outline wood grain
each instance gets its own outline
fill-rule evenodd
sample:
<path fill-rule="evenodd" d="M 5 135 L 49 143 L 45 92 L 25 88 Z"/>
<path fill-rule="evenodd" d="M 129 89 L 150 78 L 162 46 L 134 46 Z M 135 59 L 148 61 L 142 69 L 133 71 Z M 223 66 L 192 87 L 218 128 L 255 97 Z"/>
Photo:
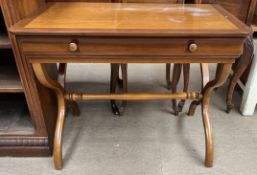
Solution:
<path fill-rule="evenodd" d="M 147 100 L 161 98 L 168 98 L 168 96 L 160 94 L 150 94 L 146 93 L 133 95 L 129 94 L 78 94 L 74 93 L 70 96 L 66 93 L 58 82 L 50 77 L 44 63 L 67 62 L 108 63 L 182 63 L 219 63 L 219 72 L 214 80 L 209 82 L 203 90 L 202 111 L 206 142 L 206 166 L 210 167 L 213 163 L 213 145 L 212 130 L 209 117 L 209 102 L 211 93 L 213 89 L 223 84 L 227 77 L 232 64 L 242 52 L 244 39 L 251 33 L 249 28 L 219 6 L 215 5 L 178 5 L 156 4 L 138 4 L 78 3 L 53 3 L 49 8 L 35 18 L 32 16 L 19 22 L 12 27 L 10 31 L 14 36 L 17 46 L 16 52 L 21 55 L 21 60 L 26 60 L 26 64 L 32 63 L 34 72 L 42 85 L 55 91 L 58 101 L 58 109 L 54 149 L 54 157 L 56 169 L 62 169 L 62 138 L 65 116 L 65 96 L 68 95 L 68 99 L 97 99 L 101 98 L 108 99 L 118 99 L 123 100 L 130 99 L 134 100 L 145 99 Z M 169 98 L 179 98 L 189 96 L 184 92 L 182 95 L 169 95 Z M 188 47 L 192 41 L 198 46 L 190 52 Z M 69 47 L 71 42 L 73 43 L 71 48 Z M 203 30 L 201 26 L 205 26 Z"/>
<path fill-rule="evenodd" d="M 7 139 L 6 142 L 10 142 L 10 147 L 1 147 L 0 152 L 1 156 L 9 155 L 28 156 L 32 155 L 42 156 L 42 155 L 46 156 L 51 154 L 52 132 L 53 125 L 56 114 L 54 108 L 55 108 L 54 99 L 49 100 L 51 97 L 49 90 L 45 88 L 37 82 L 32 72 L 32 68 L 25 59 L 22 59 L 22 55 L 17 51 L 18 47 L 15 36 L 9 33 L 10 42 L 11 42 L 15 57 L 15 59 L 23 88 L 31 117 L 35 128 L 35 132 L 29 134 L 34 138 L 33 142 L 38 145 L 34 147 L 27 145 L 13 145 L 14 142 Z M 40 12 L 46 8 L 46 4 L 44 0 L 1 0 L 1 7 L 5 22 L 8 29 L 19 21 L 23 19 L 34 15 Z M 22 140 L 25 136 L 21 134 L 12 134 L 15 136 L 14 140 Z M 43 137 L 48 140 L 48 144 L 43 146 L 40 145 L 41 139 Z M 45 105 L 41 105 L 42 101 Z"/>
<path fill-rule="evenodd" d="M 66 94 L 66 99 L 71 100 L 76 100 L 74 101 L 81 100 L 130 100 L 134 101 L 143 100 L 160 100 L 179 99 L 201 99 L 202 97 L 200 93 L 195 92 L 191 92 L 187 93 L 185 92 L 182 92 L 178 93 L 125 93 L 117 94 L 119 93 L 113 94 L 99 94 L 79 93 L 74 93 Z"/>
<path fill-rule="evenodd" d="M 48 9 L 27 25 L 24 28 L 49 28 L 47 29 L 56 28 L 54 29 L 63 28 L 97 29 L 99 30 L 103 29 L 121 30 L 119 29 L 132 30 L 156 30 L 160 29 L 179 30 L 237 30 L 236 26 L 219 13 L 216 9 L 209 5 L 196 5 L 192 4 L 183 6 L 175 4 L 148 4 L 132 3 L 128 4 L 110 3 L 92 3 L 88 4 L 84 3 L 55 3 Z"/>
<path fill-rule="evenodd" d="M 256 0 L 214 0 L 214 2 L 219 4 L 221 5 L 229 11 L 234 15 L 244 22 L 247 23 L 247 21 L 251 18 L 251 14 L 249 14 L 249 9 L 251 8 L 255 9 L 255 8 L 252 3 L 256 3 Z"/>
<path fill-rule="evenodd" d="M 242 41 L 242 39 L 232 38 L 217 39 L 203 38 L 185 38 L 187 39 L 166 38 L 162 37 L 158 38 L 140 38 L 130 37 L 132 38 L 122 37 L 117 38 L 107 37 L 103 38 L 99 37 L 92 38 L 88 37 L 61 38 L 55 37 L 43 37 L 35 39 L 28 37 L 24 37 L 26 38 L 21 39 L 21 48 L 26 56 L 32 56 L 42 56 L 53 55 L 66 57 L 67 56 L 102 56 L 110 57 L 125 56 L 143 56 L 154 57 L 157 59 L 164 56 L 177 57 L 186 56 L 190 57 L 205 56 L 209 55 L 216 56 L 217 59 L 221 55 L 236 56 L 242 54 L 242 46 L 237 43 Z M 69 44 L 75 40 L 77 43 L 78 50 L 74 52 L 69 50 Z M 194 42 L 198 47 L 198 51 L 193 53 L 189 51 L 189 45 Z"/>

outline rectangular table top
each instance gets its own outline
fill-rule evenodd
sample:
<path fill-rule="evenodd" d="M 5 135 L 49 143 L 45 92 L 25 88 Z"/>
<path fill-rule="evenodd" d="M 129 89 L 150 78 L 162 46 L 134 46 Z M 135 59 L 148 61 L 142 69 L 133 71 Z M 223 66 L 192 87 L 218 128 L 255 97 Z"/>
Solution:
<path fill-rule="evenodd" d="M 13 27 L 11 31 L 33 32 L 61 32 L 82 31 L 85 33 L 136 33 L 143 33 L 175 34 L 196 33 L 200 34 L 209 33 L 210 35 L 222 33 L 225 34 L 230 34 L 245 35 L 249 33 L 249 29 L 223 9 L 220 6 L 207 4 L 165 4 L 115 3 L 53 3 L 50 7 L 34 18 Z"/>

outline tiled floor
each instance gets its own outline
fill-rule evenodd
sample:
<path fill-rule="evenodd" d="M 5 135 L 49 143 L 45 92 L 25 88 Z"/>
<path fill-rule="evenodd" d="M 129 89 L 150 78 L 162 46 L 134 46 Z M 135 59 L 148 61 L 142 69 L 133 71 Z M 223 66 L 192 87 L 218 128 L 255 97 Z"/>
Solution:
<path fill-rule="evenodd" d="M 53 162 L 51 158 L 0 158 L 0 175 L 15 174 L 47 175 L 54 174 L 58 174 L 77 175 L 81 174 L 92 175 L 170 175 L 174 174 L 183 175 L 207 175 L 257 175 L 257 113 L 252 117 L 242 117 L 235 108 L 229 115 L 225 112 L 225 99 L 226 85 L 213 93 L 211 114 L 214 131 L 215 143 L 215 163 L 213 168 L 205 168 L 203 164 L 204 158 L 204 136 L 200 111 L 198 107 L 195 117 L 190 117 L 186 116 L 189 103 L 188 101 L 181 116 L 172 116 L 171 101 L 129 102 L 124 116 L 120 117 L 114 117 L 110 110 L 110 106 L 108 101 L 91 101 L 79 103 L 82 111 L 81 117 L 77 118 L 72 117 L 70 113 L 67 118 L 64 134 L 64 147 L 63 151 L 64 161 L 64 167 L 62 171 L 58 171 L 54 170 Z M 68 70 L 69 74 L 70 89 L 78 85 L 80 90 L 84 89 L 88 91 L 108 91 L 109 85 L 109 65 L 76 65 L 70 65 Z M 129 67 L 129 90 L 140 91 L 146 90 L 153 91 L 167 91 L 165 88 L 165 65 L 161 64 L 156 66 L 150 65 L 135 65 L 131 64 Z M 198 65 L 193 65 L 191 72 L 191 82 L 190 89 L 200 88 L 200 75 Z M 240 104 L 240 99 L 237 93 L 234 100 L 237 109 Z M 88 83 L 80 83 L 85 80 Z M 214 67 L 211 68 L 213 74 Z"/>

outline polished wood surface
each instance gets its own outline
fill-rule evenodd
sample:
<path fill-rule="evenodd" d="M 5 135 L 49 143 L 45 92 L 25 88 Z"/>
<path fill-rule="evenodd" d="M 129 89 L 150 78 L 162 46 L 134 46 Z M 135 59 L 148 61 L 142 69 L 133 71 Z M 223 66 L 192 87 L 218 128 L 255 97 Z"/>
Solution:
<path fill-rule="evenodd" d="M 121 37 L 117 38 L 105 37 L 104 41 L 101 37 L 87 38 L 89 37 L 61 37 L 63 38 L 49 36 L 51 37 L 43 37 L 35 39 L 31 37 L 22 38 L 21 48 L 27 56 L 36 54 L 41 56 L 54 55 L 58 56 L 62 55 L 64 56 L 71 55 L 88 55 L 88 57 L 92 56 L 101 55 L 112 57 L 112 58 L 123 59 L 122 56 L 126 55 L 126 57 L 134 55 L 138 55 L 147 57 L 151 57 L 157 61 L 162 57 L 166 57 L 169 55 L 174 55 L 173 58 L 183 57 L 186 55 L 190 57 L 196 57 L 204 55 L 214 57 L 216 58 L 223 57 L 221 58 L 230 57 L 233 55 L 237 55 L 242 52 L 242 47 L 236 43 L 242 39 L 238 38 L 227 38 L 221 39 L 213 38 L 193 38 L 189 39 L 187 38 L 183 39 L 177 38 L 158 38 L 162 42 L 156 42 L 156 38 L 133 38 Z M 195 43 L 198 47 L 198 51 L 192 53 L 189 49 L 190 43 Z M 76 40 L 78 49 L 76 51 L 72 51 L 69 49 L 70 43 L 74 42 Z M 132 47 L 129 51 L 127 47 Z M 224 52 L 226 54 L 224 57 Z"/>
<path fill-rule="evenodd" d="M 183 67 L 179 64 L 175 64 L 174 66 L 173 73 L 173 79 L 171 83 L 170 78 L 170 73 L 171 65 L 172 64 L 168 63 L 166 65 L 166 78 L 168 86 L 168 89 L 172 89 L 172 92 L 175 93 L 177 88 L 177 84 L 182 70 L 181 68 L 183 68 L 184 79 L 184 87 L 183 91 L 186 92 L 187 92 L 189 83 L 189 76 L 190 64 L 183 64 Z M 153 0 L 155 1 L 149 0 L 121 0 L 122 2 L 127 3 L 168 3 L 179 4 L 183 4 L 187 3 L 187 1 L 181 0 Z M 178 106 L 176 105 L 177 101 L 178 100 L 174 99 L 172 101 L 173 105 L 173 109 L 176 116 L 177 115 L 182 111 L 185 101 L 186 100 L 182 100 L 180 101 Z M 198 50 L 198 45 L 194 43 L 189 43 L 188 50 L 192 52 L 194 52 Z M 193 3 L 198 4 L 202 3 L 202 1 L 200 0 L 194 0 Z M 116 107 L 115 103 L 111 105 Z M 124 76 L 124 72 L 122 72 L 122 76 Z M 121 64 L 121 68 L 122 66 L 124 64 Z M 123 84 L 124 82 L 126 80 L 123 80 Z M 124 112 L 124 108 L 122 108 L 123 110 Z M 116 113 L 119 114 L 120 112 Z M 126 71 L 125 74 L 127 74 Z"/>
<path fill-rule="evenodd" d="M 7 152 L 12 152 L 12 155 L 49 155 L 50 150 L 49 145 L 51 145 L 51 135 L 52 135 L 55 122 L 55 110 L 51 110 L 54 108 L 54 99 L 50 92 L 46 90 L 38 84 L 31 73 L 31 67 L 28 62 L 28 61 L 16 55 L 16 61 L 21 79 L 24 83 L 24 88 L 16 90 L 20 92 L 25 91 L 27 101 L 30 108 L 31 115 L 34 119 L 37 131 L 30 137 L 20 136 L 6 137 L 4 140 L 0 139 L 1 145 L 4 143 L 9 147 L 2 147 L 0 151 L 0 155 L 11 155 Z M 45 0 L 1 0 L 6 21 L 8 27 L 27 17 L 32 17 L 46 8 Z M 248 24 L 251 24 L 251 15 L 255 8 L 254 5 L 257 0 L 210 0 L 210 2 L 216 2 L 220 4 L 242 20 Z M 48 0 L 48 2 L 110 2 L 110 0 Z M 162 3 L 174 2 L 176 0 L 123 0 L 125 2 L 141 2 L 150 1 Z M 190 62 L 190 59 L 170 60 L 165 58 L 166 61 L 182 62 Z M 18 44 L 14 43 L 15 37 L 11 37 L 15 51 Z M 201 61 L 206 62 L 212 60 L 200 58 L 194 62 Z M 127 58 L 122 60 L 124 63 L 133 60 Z M 98 61 L 101 62 L 110 62 L 103 58 Z M 159 62 L 156 58 L 148 61 L 155 62 Z M 213 59 L 213 62 L 223 61 L 220 59 Z M 53 58 L 52 62 L 62 60 Z M 36 87 L 39 91 L 40 97 L 38 97 Z M 33 143 L 33 147 L 25 147 Z M 115 62 L 121 61 L 120 59 L 116 59 Z M 77 63 L 82 59 L 76 59 Z M 114 2 L 121 2 L 122 0 L 118 0 Z M 6 43 L 7 48 L 11 46 Z M 147 61 L 141 60 L 142 63 Z M 10 145 L 11 142 L 15 146 Z M 96 60 L 91 59 L 92 62 Z M 18 51 L 14 52 L 18 54 Z M 40 61 L 46 61 L 45 59 Z M 41 103 L 37 102 L 41 101 Z"/>
<path fill-rule="evenodd" d="M 82 3 L 55 3 L 53 5 L 27 25 L 24 27 L 29 29 L 34 28 L 61 29 L 75 28 L 79 29 L 112 30 L 167 30 L 235 30 L 239 28 L 236 26 L 222 15 L 211 5 L 196 5 L 192 4 L 183 6 L 175 4 L 148 4 L 132 3 L 128 4 L 126 3 L 122 4 L 116 3 L 92 3 L 88 4 Z"/>
<path fill-rule="evenodd" d="M 33 69 L 36 70 L 35 73 L 38 78 L 39 81 L 46 87 L 55 91 L 57 99 L 58 105 L 58 110 L 57 119 L 54 137 L 54 149 L 53 153 L 54 157 L 54 161 L 56 169 L 61 169 L 62 165 L 62 134 L 64 126 L 65 117 L 66 113 L 66 103 L 64 97 L 64 93 L 63 95 L 64 90 L 60 83 L 53 81 L 49 75 L 48 74 L 45 68 L 40 64 L 33 64 Z"/>
<path fill-rule="evenodd" d="M 257 0 L 47 0 L 47 2 L 114 2 L 133 3 L 197 3 L 214 4 L 216 3 L 220 5 L 230 12 L 232 14 L 241 20 L 248 25 L 252 25 L 253 23 L 253 12 L 255 11 L 256 7 Z"/>
<path fill-rule="evenodd" d="M 202 109 L 202 114 L 205 136 L 206 155 L 205 160 L 205 165 L 209 167 L 210 166 L 212 166 L 213 162 L 214 155 L 213 134 L 209 115 L 210 115 L 209 109 L 210 111 L 210 104 L 209 106 L 210 101 L 210 97 L 212 92 L 215 88 L 219 87 L 224 84 L 228 76 L 232 66 L 231 64 L 218 64 L 217 70 L 218 74 L 216 74 L 216 76 L 214 80 L 207 83 L 203 90 Z"/>
<path fill-rule="evenodd" d="M 178 93 L 133 93 L 123 93 L 117 94 L 119 93 L 111 94 L 99 94 L 77 93 L 67 93 L 65 97 L 69 100 L 76 100 L 74 101 L 81 100 L 126 100 L 134 101 L 143 100 L 160 100 L 179 99 L 201 99 L 202 97 L 201 93 L 193 92 L 188 93 L 182 92 Z"/>

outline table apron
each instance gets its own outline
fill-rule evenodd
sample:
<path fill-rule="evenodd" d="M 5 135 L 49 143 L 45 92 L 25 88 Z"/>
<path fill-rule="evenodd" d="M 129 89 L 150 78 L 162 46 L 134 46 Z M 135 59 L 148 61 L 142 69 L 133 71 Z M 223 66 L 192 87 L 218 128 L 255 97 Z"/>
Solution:
<path fill-rule="evenodd" d="M 20 48 L 24 55 L 29 58 L 31 62 L 36 62 L 40 61 L 44 63 L 51 62 L 83 62 L 88 63 L 92 62 L 101 63 L 172 63 L 176 62 L 181 63 L 210 63 L 214 62 L 227 63 L 233 63 L 237 57 L 241 56 L 244 40 L 244 38 L 164 38 L 151 38 L 129 37 L 50 37 L 46 36 L 45 38 L 34 36 L 36 37 L 18 37 Z M 195 47 L 192 51 L 189 46 L 193 43 Z"/>
<path fill-rule="evenodd" d="M 141 64 L 148 63 L 182 63 L 180 64 L 187 63 L 216 63 L 233 64 L 238 56 L 234 55 L 230 55 L 232 56 L 209 57 L 209 58 L 204 57 L 200 58 L 199 57 L 195 58 L 193 57 L 189 58 L 181 57 L 159 57 L 155 58 L 143 57 L 123 57 L 121 56 L 116 58 L 114 57 L 105 57 L 107 56 L 99 57 L 91 57 L 93 56 L 85 57 L 74 57 L 60 56 L 56 57 L 50 56 L 45 57 L 39 56 L 27 56 L 26 59 L 31 63 L 119 63 L 123 64 L 132 63 L 143 63 Z"/>

